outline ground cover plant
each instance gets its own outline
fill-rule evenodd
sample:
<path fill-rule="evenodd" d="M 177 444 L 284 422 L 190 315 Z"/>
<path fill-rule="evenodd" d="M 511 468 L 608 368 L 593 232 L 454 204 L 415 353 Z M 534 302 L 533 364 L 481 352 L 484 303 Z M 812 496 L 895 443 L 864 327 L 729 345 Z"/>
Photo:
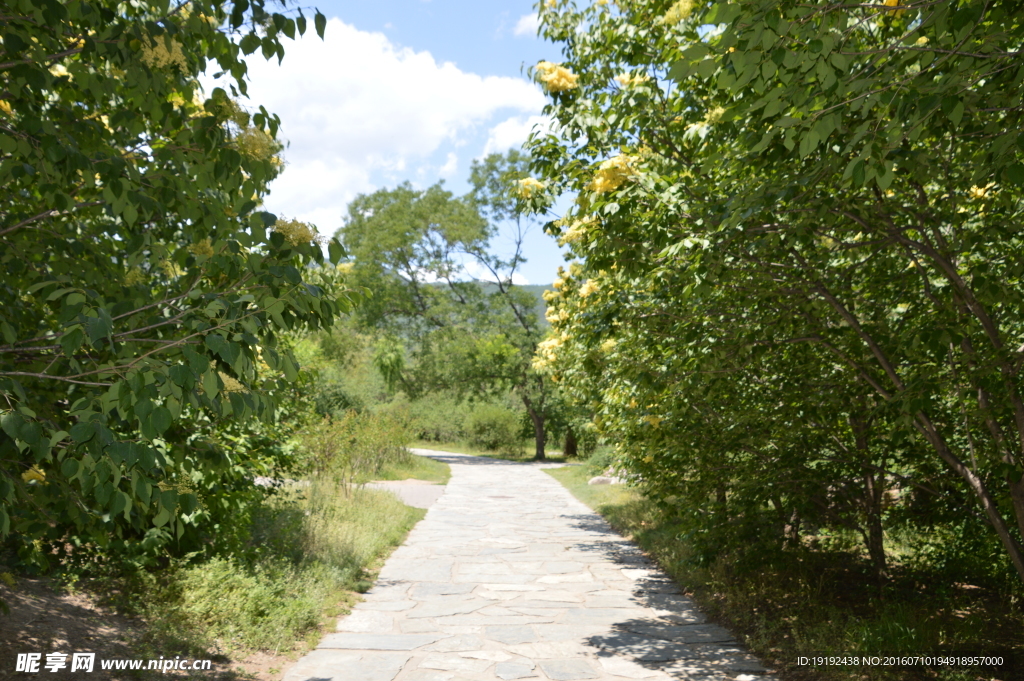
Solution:
<path fill-rule="evenodd" d="M 446 482 L 450 473 L 447 465 L 408 454 L 402 447 L 402 431 L 386 418 L 363 416 L 338 423 L 351 450 L 333 450 L 327 461 L 321 452 L 303 450 L 301 434 L 296 445 L 306 473 L 299 480 L 277 481 L 246 518 L 234 517 L 233 521 L 244 526 L 235 531 L 236 544 L 208 557 L 171 557 L 160 569 L 127 570 L 118 555 L 102 550 L 67 555 L 53 575 L 68 589 L 99 597 L 100 603 L 135 618 L 135 635 L 121 655 L 151 658 L 170 655 L 213 660 L 230 669 L 261 651 L 273 657 L 285 656 L 278 664 L 287 664 L 294 655 L 314 647 L 324 631 L 372 582 L 374 573 L 425 512 L 405 505 L 389 492 L 361 488 L 369 480 L 418 478 Z M 321 432 L 325 425 L 313 419 L 306 432 Z M 353 460 L 362 460 L 353 476 Z"/>
<path fill-rule="evenodd" d="M 572 466 L 545 470 L 578 498 L 603 516 L 617 530 L 636 541 L 700 606 L 707 615 L 741 636 L 745 644 L 785 679 L 796 681 L 939 679 L 961 680 L 1022 678 L 1021 655 L 1024 651 L 1023 619 L 1018 608 L 995 589 L 984 589 L 966 582 L 954 582 L 941 566 L 912 562 L 895 564 L 885 589 L 879 590 L 866 552 L 835 542 L 825 549 L 808 545 L 795 550 L 765 554 L 763 546 L 733 547 L 710 558 L 699 553 L 689 539 L 695 528 L 687 521 L 633 487 L 625 485 L 587 485 L 588 479 L 604 470 L 604 460 L 598 465 Z M 1001 655 L 1016 662 L 997 671 L 953 669 L 940 672 L 921 668 L 809 668 L 795 664 L 797 657 L 812 652 L 823 654 L 909 654 L 957 650 Z M 825 534 L 816 540 L 829 544 Z"/>

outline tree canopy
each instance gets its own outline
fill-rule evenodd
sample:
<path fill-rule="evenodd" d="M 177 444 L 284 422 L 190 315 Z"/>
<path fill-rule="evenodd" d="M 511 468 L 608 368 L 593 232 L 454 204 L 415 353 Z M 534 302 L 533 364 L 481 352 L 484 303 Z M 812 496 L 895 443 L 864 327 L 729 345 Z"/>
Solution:
<path fill-rule="evenodd" d="M 366 326 L 380 330 L 391 338 L 382 345 L 378 363 L 383 372 L 411 396 L 445 388 L 470 396 L 512 390 L 522 402 L 534 425 L 537 457 L 543 458 L 552 410 L 556 407 L 551 380 L 533 370 L 531 359 L 544 332 L 534 295 L 513 284 L 513 276 L 523 261 L 521 224 L 517 220 L 524 198 L 518 182 L 525 177 L 528 158 L 516 150 L 504 155 L 494 154 L 473 164 L 470 180 L 474 191 L 458 198 L 438 184 L 423 190 L 414 190 L 409 183 L 358 197 L 349 205 L 349 213 L 339 235 L 352 261 L 345 264 L 351 283 L 372 292 L 357 312 Z M 491 244 L 503 221 L 518 229 L 514 252 L 506 258 L 493 254 Z"/>
<path fill-rule="evenodd" d="M 541 349 L 540 362 L 580 400 L 594 404 L 603 430 L 622 442 L 627 463 L 664 499 L 687 498 L 700 510 L 712 502 L 730 520 L 760 518 L 777 529 L 800 517 L 860 529 L 880 575 L 885 570 L 880 528 L 899 514 L 883 510 L 883 499 L 896 495 L 909 523 L 914 508 L 946 506 L 945 521 L 984 544 L 970 528 L 981 517 L 1009 565 L 1024 579 L 1024 402 L 1022 398 L 1021 191 L 1024 180 L 1020 57 L 1024 27 L 1014 2 L 777 3 L 759 0 L 717 3 L 632 1 L 585 6 L 555 1 L 541 6 L 542 34 L 562 45 L 565 61 L 535 69 L 551 95 L 555 130 L 533 135 L 529 146 L 540 181 L 549 191 L 577 193 L 572 213 L 549 226 L 580 260 L 557 283 L 555 334 Z M 556 66 L 567 74 L 550 84 Z"/>
<path fill-rule="evenodd" d="M 284 57 L 283 41 L 307 30 L 304 14 L 274 12 L 262 1 L 141 2 L 24 0 L 4 3 L 0 60 L 0 282 L 0 536 L 16 536 L 26 556 L 41 549 L 33 541 L 76 537 L 102 546 L 178 538 L 231 499 L 226 479 L 250 476 L 244 448 L 229 453 L 203 446 L 202 435 L 212 423 L 273 419 L 281 394 L 299 370 L 281 335 L 291 329 L 325 327 L 350 304 L 348 294 L 336 286 L 332 267 L 319 273 L 308 266 L 325 263 L 323 244 L 336 263 L 343 253 L 339 244 L 319 237 L 313 227 L 257 210 L 269 182 L 281 171 L 278 119 L 260 106 L 252 115 L 237 100 L 246 94 L 246 56 L 260 49 L 265 58 Z M 205 71 L 226 82 L 205 95 L 196 79 Z M 316 12 L 315 29 L 322 36 L 326 18 Z"/>

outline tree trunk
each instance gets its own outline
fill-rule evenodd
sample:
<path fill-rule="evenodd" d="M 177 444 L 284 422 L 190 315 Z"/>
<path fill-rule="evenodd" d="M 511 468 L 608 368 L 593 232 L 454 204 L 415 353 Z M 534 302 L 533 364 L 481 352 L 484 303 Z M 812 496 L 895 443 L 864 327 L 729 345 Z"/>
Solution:
<path fill-rule="evenodd" d="M 567 430 L 563 450 L 563 456 L 566 458 L 576 458 L 578 455 L 578 443 L 573 429 L 570 426 Z"/>
<path fill-rule="evenodd" d="M 882 499 L 884 491 L 884 482 L 880 483 L 873 471 L 868 471 L 865 475 L 865 500 L 867 520 L 867 547 L 876 580 L 880 583 L 884 582 L 888 579 L 886 557 L 884 549 L 884 536 L 882 522 Z"/>
<path fill-rule="evenodd" d="M 884 534 L 882 522 L 882 500 L 885 489 L 884 475 L 879 479 L 872 468 L 868 468 L 871 464 L 870 446 L 868 434 L 869 425 L 863 417 L 850 415 L 849 420 L 854 436 L 856 448 L 863 460 L 866 470 L 864 474 L 864 489 L 863 506 L 865 514 L 867 531 L 864 535 L 865 541 L 875 578 L 881 584 L 887 580 L 887 567 L 884 546 Z"/>
<path fill-rule="evenodd" d="M 522 399 L 533 424 L 535 436 L 535 459 L 539 461 L 546 460 L 545 448 L 546 442 L 546 437 L 545 420 L 544 415 L 534 408 L 532 401 L 524 394 Z"/>

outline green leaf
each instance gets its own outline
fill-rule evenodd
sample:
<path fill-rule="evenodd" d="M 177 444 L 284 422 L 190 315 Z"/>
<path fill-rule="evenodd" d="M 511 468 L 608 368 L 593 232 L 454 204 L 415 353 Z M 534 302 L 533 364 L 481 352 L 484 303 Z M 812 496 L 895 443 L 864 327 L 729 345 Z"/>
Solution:
<path fill-rule="evenodd" d="M 81 346 L 85 338 L 85 335 L 80 327 L 76 326 L 62 335 L 59 340 L 59 343 L 65 356 L 69 357 L 73 357 L 75 353 Z"/>
<path fill-rule="evenodd" d="M 212 400 L 216 399 L 219 392 L 219 378 L 215 371 L 208 371 L 203 375 L 202 384 L 205 395 Z"/>
<path fill-rule="evenodd" d="M 1024 187 L 1024 164 L 1016 163 L 1005 168 L 1006 179 L 1010 182 L 1020 187 Z"/>
<path fill-rule="evenodd" d="M 80 422 L 71 427 L 69 433 L 70 437 L 76 442 L 81 443 L 87 442 L 93 438 L 95 434 L 95 429 L 94 424 L 87 422 Z"/>
<path fill-rule="evenodd" d="M 130 513 L 131 501 L 129 496 L 124 492 L 118 489 L 114 494 L 111 501 L 110 510 L 113 515 L 124 513 L 125 520 L 130 520 Z"/>
<path fill-rule="evenodd" d="M 108 313 L 101 308 L 97 311 L 101 314 L 97 317 L 87 317 L 85 324 L 86 332 L 93 347 L 99 347 L 98 342 L 102 339 L 108 338 L 112 332 L 112 323 Z"/>
<path fill-rule="evenodd" d="M 325 16 L 321 12 L 317 10 L 314 19 L 315 29 L 318 36 L 323 39 L 327 21 Z"/>
<path fill-rule="evenodd" d="M 801 157 L 805 157 L 815 150 L 820 141 L 820 135 L 814 130 L 808 130 L 801 138 L 799 152 Z"/>
<path fill-rule="evenodd" d="M 161 527 L 167 524 L 167 523 L 171 518 L 171 512 L 167 508 L 161 507 L 159 512 L 157 514 L 153 519 L 153 524 L 157 527 Z"/>
<path fill-rule="evenodd" d="M 329 257 L 330 262 L 335 265 L 339 264 L 346 254 L 344 248 L 337 239 L 331 239 L 329 243 L 328 243 Z"/>
<path fill-rule="evenodd" d="M 61 465 L 61 472 L 64 477 L 69 480 L 74 479 L 77 475 L 80 469 L 80 465 L 78 461 L 71 458 L 66 458 Z"/>
<path fill-rule="evenodd" d="M 4 415 L 0 421 L 0 425 L 6 434 L 13 439 L 18 439 L 22 428 L 25 424 L 23 417 L 15 411 Z"/>
<path fill-rule="evenodd" d="M 245 35 L 239 43 L 240 48 L 245 55 L 249 55 L 256 51 L 260 46 L 260 37 L 253 33 L 250 33 Z"/>
<path fill-rule="evenodd" d="M 865 185 L 865 176 L 866 164 L 864 160 L 860 159 L 854 163 L 851 176 L 854 186 L 861 187 Z"/>
<path fill-rule="evenodd" d="M 170 412 L 165 406 L 160 406 L 154 409 L 150 417 L 150 422 L 154 430 L 159 434 L 163 434 L 170 426 L 172 422 L 172 417 Z"/>

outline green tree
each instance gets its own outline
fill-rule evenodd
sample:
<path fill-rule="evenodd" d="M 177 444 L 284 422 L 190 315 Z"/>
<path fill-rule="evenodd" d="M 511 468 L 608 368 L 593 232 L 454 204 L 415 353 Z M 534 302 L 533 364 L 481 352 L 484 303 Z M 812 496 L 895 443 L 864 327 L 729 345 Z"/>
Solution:
<path fill-rule="evenodd" d="M 813 363 L 837 378 L 838 393 L 854 397 L 863 409 L 828 405 L 824 414 L 856 441 L 871 421 L 882 428 L 861 445 L 911 453 L 900 485 L 921 484 L 941 466 L 973 497 L 1015 569 L 1024 579 L 1024 418 L 1018 340 L 1022 334 L 1021 186 L 1024 181 L 1020 53 L 1024 29 L 1014 2 L 837 4 L 748 1 L 705 4 L 682 0 L 676 3 L 636 1 L 577 8 L 560 2 L 541 7 L 544 35 L 563 44 L 566 62 L 536 69 L 551 93 L 558 134 L 535 135 L 529 148 L 551 189 L 578 192 L 577 208 L 565 223 L 550 225 L 584 262 L 570 289 L 580 301 L 603 287 L 611 297 L 659 298 L 656 309 L 593 303 L 558 326 L 568 363 L 607 339 L 653 327 L 674 341 L 659 344 L 659 362 L 671 376 L 751 371 L 767 347 L 788 400 L 805 410 L 813 381 L 790 346 L 809 345 Z M 663 405 L 674 420 L 689 421 L 702 405 L 702 395 L 675 393 Z M 605 380 L 643 386 L 646 371 L 631 363 Z M 733 400 L 724 422 L 758 413 L 741 400 Z M 773 437 L 782 437 L 784 421 L 774 421 Z"/>
<path fill-rule="evenodd" d="M 188 3 L 24 0 L 5 3 L 0 22 L 4 42 L 0 56 L 0 291 L 0 533 L 31 553 L 34 541 L 76 536 L 103 546 L 128 546 L 144 536 L 157 543 L 182 534 L 204 516 L 196 490 L 215 493 L 228 470 L 243 478 L 256 453 L 197 448 L 189 438 L 226 418 L 272 420 L 286 385 L 297 378 L 298 367 L 279 333 L 297 327 L 325 327 L 350 304 L 345 293 L 338 295 L 332 274 L 317 275 L 306 266 L 325 260 L 314 228 L 254 210 L 280 168 L 277 118 L 262 108 L 250 116 L 234 99 L 246 93 L 244 56 L 260 49 L 266 58 L 283 56 L 282 38 L 305 32 L 306 17 L 271 12 L 262 0 Z M 204 98 L 196 78 L 207 70 L 228 82 Z M 322 38 L 325 19 L 318 11 L 314 23 Z M 332 260 L 341 258 L 340 244 L 330 242 Z M 231 503 L 210 498 L 209 507 Z"/>
<path fill-rule="evenodd" d="M 535 297 L 512 283 L 513 275 L 524 261 L 522 250 L 522 222 L 516 219 L 524 196 L 517 181 L 524 177 L 526 158 L 516 152 L 474 163 L 471 180 L 475 190 L 467 197 L 455 197 L 439 184 L 419 192 L 408 185 L 356 197 L 339 235 L 351 257 L 351 282 L 374 292 L 358 313 L 365 324 L 388 334 L 391 339 L 382 345 L 378 364 L 386 375 L 412 395 L 433 389 L 457 389 L 464 394 L 514 390 L 533 422 L 537 458 L 544 459 L 550 413 L 554 406 L 551 381 L 531 368 L 531 357 L 543 334 Z M 516 223 L 515 250 L 507 260 L 490 254 L 490 243 L 502 219 Z M 473 263 L 483 280 L 470 276 L 466 263 Z M 405 363 L 406 346 L 415 361 Z"/>

